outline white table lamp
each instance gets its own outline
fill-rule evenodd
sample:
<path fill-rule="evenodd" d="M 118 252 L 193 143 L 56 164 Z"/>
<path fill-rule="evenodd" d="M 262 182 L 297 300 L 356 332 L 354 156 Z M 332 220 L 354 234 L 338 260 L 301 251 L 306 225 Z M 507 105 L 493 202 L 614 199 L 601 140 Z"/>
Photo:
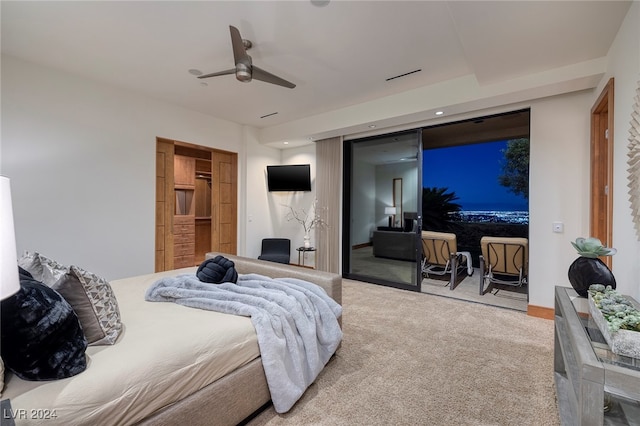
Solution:
<path fill-rule="evenodd" d="M 387 206 L 389 207 L 385 207 L 385 214 L 388 215 L 389 215 L 389 227 L 391 228 L 393 224 L 393 217 L 396 215 L 397 211 L 396 207 L 392 206 Z"/>
<path fill-rule="evenodd" d="M 3 300 L 16 293 L 20 288 L 17 259 L 12 204 L 11 200 L 10 181 L 8 177 L 0 176 L 0 270 L 0 300 Z"/>

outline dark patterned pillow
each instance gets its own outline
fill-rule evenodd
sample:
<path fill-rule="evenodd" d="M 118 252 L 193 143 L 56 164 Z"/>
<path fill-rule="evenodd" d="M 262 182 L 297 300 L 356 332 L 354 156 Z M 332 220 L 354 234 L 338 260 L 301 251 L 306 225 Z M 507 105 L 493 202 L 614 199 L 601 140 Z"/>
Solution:
<path fill-rule="evenodd" d="M 20 274 L 21 289 L 14 295 L 1 302 L 1 322 L 0 331 L 2 343 L 1 355 L 7 369 L 12 371 L 19 377 L 25 380 L 51 380 L 64 378 L 76 375 L 86 369 L 86 358 L 85 353 L 87 342 L 75 312 L 60 294 L 26 274 Z"/>

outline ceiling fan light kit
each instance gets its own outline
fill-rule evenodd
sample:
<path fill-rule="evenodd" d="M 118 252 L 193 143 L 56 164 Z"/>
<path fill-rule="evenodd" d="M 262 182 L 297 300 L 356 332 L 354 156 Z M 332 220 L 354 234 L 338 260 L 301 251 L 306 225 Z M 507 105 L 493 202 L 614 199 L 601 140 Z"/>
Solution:
<path fill-rule="evenodd" d="M 292 89 L 297 86 L 292 83 L 253 65 L 251 57 L 247 54 L 247 50 L 253 46 L 251 41 L 242 39 L 239 30 L 233 26 L 229 26 L 230 30 L 232 46 L 234 56 L 235 68 L 231 69 L 198 76 L 197 78 L 201 79 L 224 75 L 235 74 L 237 80 L 244 82 L 249 82 L 254 79 Z"/>

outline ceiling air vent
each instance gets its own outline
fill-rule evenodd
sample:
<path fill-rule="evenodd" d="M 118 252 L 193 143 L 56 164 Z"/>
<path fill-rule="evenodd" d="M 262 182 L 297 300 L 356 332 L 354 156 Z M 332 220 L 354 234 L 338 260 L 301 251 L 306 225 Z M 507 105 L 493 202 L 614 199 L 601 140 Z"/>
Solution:
<path fill-rule="evenodd" d="M 407 76 L 421 71 L 421 69 L 418 69 L 402 74 L 392 77 L 386 79 L 385 81 L 390 81 L 399 78 Z"/>

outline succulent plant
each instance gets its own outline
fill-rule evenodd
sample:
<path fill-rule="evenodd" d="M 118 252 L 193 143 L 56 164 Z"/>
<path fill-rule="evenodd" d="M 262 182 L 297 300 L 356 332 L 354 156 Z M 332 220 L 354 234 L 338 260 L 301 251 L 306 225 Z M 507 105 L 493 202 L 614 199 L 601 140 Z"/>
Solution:
<path fill-rule="evenodd" d="M 577 241 L 571 243 L 575 249 L 576 249 L 580 256 L 591 258 L 596 258 L 602 256 L 610 256 L 616 254 L 617 250 L 614 248 L 606 248 L 598 238 L 590 237 L 586 238 L 580 237 L 575 240 Z"/>
<path fill-rule="evenodd" d="M 623 329 L 625 330 L 640 331 L 640 313 L 627 298 L 611 288 L 611 286 L 604 286 L 600 284 L 595 284 L 590 286 L 588 291 L 595 305 L 602 313 L 608 324 L 609 330 L 613 332 Z"/>

